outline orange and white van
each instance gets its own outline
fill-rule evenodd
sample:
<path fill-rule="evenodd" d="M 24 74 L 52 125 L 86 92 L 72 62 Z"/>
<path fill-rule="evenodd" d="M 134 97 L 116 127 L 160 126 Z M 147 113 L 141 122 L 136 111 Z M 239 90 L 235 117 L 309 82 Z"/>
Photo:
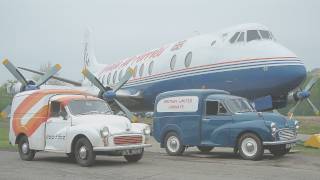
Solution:
<path fill-rule="evenodd" d="M 131 123 L 129 119 L 122 116 L 114 115 L 109 106 L 105 101 L 80 91 L 56 89 L 52 90 L 45 89 L 41 90 L 26 91 L 15 95 L 13 99 L 11 112 L 9 138 L 11 144 L 18 144 L 18 148 L 21 159 L 26 160 L 32 160 L 37 151 L 44 151 L 60 153 L 66 153 L 70 158 L 74 158 L 81 166 L 88 166 L 92 165 L 95 159 L 96 155 L 123 155 L 128 162 L 134 162 L 138 161 L 142 158 L 145 147 L 152 146 L 147 143 L 150 135 L 150 128 L 147 124 L 139 123 Z"/>

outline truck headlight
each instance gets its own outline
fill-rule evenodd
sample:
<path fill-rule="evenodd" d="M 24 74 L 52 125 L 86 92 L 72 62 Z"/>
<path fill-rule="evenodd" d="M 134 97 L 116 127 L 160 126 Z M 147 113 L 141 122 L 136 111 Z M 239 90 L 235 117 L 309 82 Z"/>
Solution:
<path fill-rule="evenodd" d="M 144 127 L 143 133 L 146 135 L 150 135 L 151 131 L 150 127 L 148 125 L 145 129 Z"/>
<path fill-rule="evenodd" d="M 273 121 L 270 125 L 271 132 L 273 136 L 275 136 L 277 129 L 276 125 Z"/>
<path fill-rule="evenodd" d="M 109 131 L 108 127 L 105 127 L 100 130 L 100 134 L 102 138 L 105 138 L 109 136 Z"/>
<path fill-rule="evenodd" d="M 297 131 L 300 127 L 299 124 L 299 121 L 295 120 L 294 124 Z"/>

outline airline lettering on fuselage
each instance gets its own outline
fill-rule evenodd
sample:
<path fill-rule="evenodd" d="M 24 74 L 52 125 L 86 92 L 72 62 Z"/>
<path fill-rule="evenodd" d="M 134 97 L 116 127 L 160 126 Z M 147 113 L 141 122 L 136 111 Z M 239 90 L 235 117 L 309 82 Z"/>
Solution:
<path fill-rule="evenodd" d="M 175 44 L 171 49 L 171 51 L 173 51 L 181 49 L 187 40 L 182 40 L 184 41 L 180 41 Z"/>

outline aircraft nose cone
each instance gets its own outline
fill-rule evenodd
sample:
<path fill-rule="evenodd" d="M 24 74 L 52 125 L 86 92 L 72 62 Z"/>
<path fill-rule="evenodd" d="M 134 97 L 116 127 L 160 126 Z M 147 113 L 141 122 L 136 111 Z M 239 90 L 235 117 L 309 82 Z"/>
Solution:
<path fill-rule="evenodd" d="M 305 66 L 294 66 L 288 74 L 289 78 L 291 79 L 292 85 L 293 87 L 297 87 L 305 80 L 307 76 L 307 72 Z"/>

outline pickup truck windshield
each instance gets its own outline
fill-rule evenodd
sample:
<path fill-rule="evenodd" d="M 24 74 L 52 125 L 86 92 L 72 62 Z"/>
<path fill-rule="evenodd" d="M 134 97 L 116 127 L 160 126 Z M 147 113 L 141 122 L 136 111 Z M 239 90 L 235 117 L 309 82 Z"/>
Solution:
<path fill-rule="evenodd" d="M 73 115 L 79 115 L 96 114 L 112 114 L 112 112 L 110 108 L 104 101 L 96 100 L 73 100 L 75 101 L 71 101 L 68 105 L 69 109 Z"/>
<path fill-rule="evenodd" d="M 239 98 L 235 99 L 229 99 L 225 100 L 226 105 L 228 106 L 231 112 L 235 113 L 252 112 L 255 110 L 250 106 L 249 102 L 245 99 Z"/>

